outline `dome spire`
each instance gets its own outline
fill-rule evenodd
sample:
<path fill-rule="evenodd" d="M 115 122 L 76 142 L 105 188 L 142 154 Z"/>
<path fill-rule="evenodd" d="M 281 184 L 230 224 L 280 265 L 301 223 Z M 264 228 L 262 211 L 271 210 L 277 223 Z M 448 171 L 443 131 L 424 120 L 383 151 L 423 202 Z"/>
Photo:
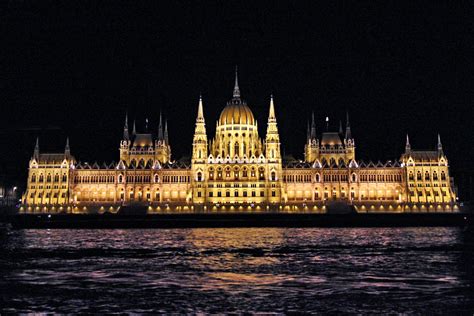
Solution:
<path fill-rule="evenodd" d="M 238 83 L 238 68 L 236 65 L 235 70 L 235 83 L 233 93 L 233 97 L 236 98 L 240 98 L 240 91 Z"/>
<path fill-rule="evenodd" d="M 203 107 L 202 95 L 200 93 L 198 107 L 197 120 L 195 121 L 200 122 L 204 122 Z"/>
<path fill-rule="evenodd" d="M 273 94 L 271 94 L 270 98 L 270 102 L 269 117 L 269 121 L 274 121 L 272 120 L 276 121 L 275 109 L 274 108 Z"/>
<path fill-rule="evenodd" d="M 406 153 L 410 152 L 411 151 L 411 147 L 408 134 L 407 132 L 406 139 L 406 144 L 405 149 Z"/>

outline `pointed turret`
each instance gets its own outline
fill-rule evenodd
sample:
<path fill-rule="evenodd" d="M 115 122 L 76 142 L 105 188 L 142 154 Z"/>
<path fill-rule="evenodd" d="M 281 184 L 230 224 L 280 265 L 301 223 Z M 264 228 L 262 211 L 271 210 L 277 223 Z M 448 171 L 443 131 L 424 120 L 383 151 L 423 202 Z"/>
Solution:
<path fill-rule="evenodd" d="M 310 138 L 310 128 L 309 121 L 307 121 L 307 142 L 309 142 Z"/>
<path fill-rule="evenodd" d="M 310 138 L 313 139 L 311 140 L 316 139 L 316 126 L 314 116 L 314 112 L 312 112 L 312 118 L 311 129 Z"/>
<path fill-rule="evenodd" d="M 128 122 L 128 113 L 126 113 L 125 120 L 123 135 L 123 139 L 125 140 L 129 140 Z"/>
<path fill-rule="evenodd" d="M 162 115 L 160 110 L 159 122 L 158 129 L 158 140 L 162 141 L 164 137 L 163 136 L 163 132 L 162 119 Z"/>
<path fill-rule="evenodd" d="M 440 135 L 438 132 L 438 141 L 437 148 L 439 153 L 442 153 L 443 151 L 443 149 L 441 141 Z"/>
<path fill-rule="evenodd" d="M 168 146 L 169 142 L 168 133 L 167 120 L 165 120 L 164 136 L 164 140 L 165 144 L 167 144 Z"/>
<path fill-rule="evenodd" d="M 133 127 L 132 134 L 134 136 L 137 134 L 136 129 L 136 123 L 134 119 L 133 123 Z"/>
<path fill-rule="evenodd" d="M 195 130 L 193 138 L 193 145 L 192 160 L 193 168 L 197 166 L 196 164 L 200 164 L 204 163 L 207 156 L 208 150 L 208 145 L 206 132 L 204 115 L 203 108 L 203 102 L 201 94 L 199 97 L 197 114 L 195 126 Z"/>
<path fill-rule="evenodd" d="M 69 138 L 68 136 L 66 140 L 65 151 L 65 156 L 68 157 L 70 156 L 70 149 L 69 142 Z"/>
<path fill-rule="evenodd" d="M 408 153 L 411 151 L 411 146 L 409 141 L 409 137 L 407 133 L 406 137 L 406 141 L 405 152 Z"/>
<path fill-rule="evenodd" d="M 199 96 L 198 111 L 196 121 L 196 123 L 204 123 L 205 121 L 203 112 L 203 108 L 202 95 Z"/>
<path fill-rule="evenodd" d="M 279 136 L 276 117 L 273 96 L 272 94 L 270 97 L 269 115 L 268 117 L 267 130 L 265 142 L 265 156 L 270 162 L 274 162 L 278 163 L 281 161 L 280 144 Z M 281 167 L 279 164 L 277 168 Z"/>
<path fill-rule="evenodd" d="M 349 118 L 349 114 L 347 110 L 346 115 L 346 126 L 345 139 L 350 139 L 352 138 L 351 131 L 350 123 Z"/>
<path fill-rule="evenodd" d="M 270 104 L 269 115 L 269 119 L 268 117 L 269 122 L 271 121 L 275 121 L 276 123 L 276 118 L 274 106 L 273 95 L 271 95 L 270 98 Z"/>
<path fill-rule="evenodd" d="M 235 72 L 235 83 L 233 93 L 233 97 L 236 98 L 240 98 L 240 91 L 238 83 L 238 68 L 236 65 Z"/>
<path fill-rule="evenodd" d="M 33 157 L 36 159 L 40 158 L 39 157 L 39 137 L 36 138 L 36 143 L 35 145 Z"/>
<path fill-rule="evenodd" d="M 339 124 L 339 134 L 342 135 L 343 133 L 342 122 L 340 119 Z"/>

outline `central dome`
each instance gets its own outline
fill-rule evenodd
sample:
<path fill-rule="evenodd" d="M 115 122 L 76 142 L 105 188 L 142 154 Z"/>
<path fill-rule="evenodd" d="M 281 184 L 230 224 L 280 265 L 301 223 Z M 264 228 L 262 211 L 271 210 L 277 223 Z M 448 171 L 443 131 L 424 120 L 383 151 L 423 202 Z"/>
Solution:
<path fill-rule="evenodd" d="M 234 100 L 229 101 L 227 105 L 220 114 L 219 123 L 221 125 L 238 124 L 242 124 L 255 125 L 255 120 L 252 112 L 249 107 L 245 103 L 240 100 L 232 99 Z"/>
<path fill-rule="evenodd" d="M 235 78 L 235 82 L 233 94 L 233 98 L 227 102 L 227 106 L 222 110 L 219 120 L 219 124 L 221 125 L 238 124 L 255 125 L 255 120 L 252 112 L 244 100 L 241 99 L 240 94 L 240 90 L 238 85 L 238 81 L 237 68 L 236 69 Z"/>

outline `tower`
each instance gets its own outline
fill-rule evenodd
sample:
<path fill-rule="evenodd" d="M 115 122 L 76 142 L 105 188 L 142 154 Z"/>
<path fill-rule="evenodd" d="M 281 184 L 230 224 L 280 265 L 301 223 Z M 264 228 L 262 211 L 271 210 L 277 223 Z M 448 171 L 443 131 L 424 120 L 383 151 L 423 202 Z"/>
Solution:
<path fill-rule="evenodd" d="M 272 94 L 270 98 L 270 103 L 266 137 L 265 140 L 265 155 L 267 162 L 267 180 L 271 184 L 267 185 L 268 191 L 267 189 L 268 202 L 273 203 L 281 202 L 282 162 L 280 150 L 280 142 L 274 105 L 273 96 Z"/>
<path fill-rule="evenodd" d="M 313 162 L 318 158 L 319 154 L 319 141 L 316 136 L 316 126 L 314 117 L 314 113 L 313 111 L 312 116 L 311 127 L 307 140 L 305 147 L 305 161 L 308 162 L 312 163 Z"/>
<path fill-rule="evenodd" d="M 346 129 L 344 137 L 344 142 L 346 154 L 346 158 L 345 160 L 347 164 L 350 160 L 355 160 L 355 142 L 352 136 L 349 118 L 349 114 L 350 113 L 346 112 Z"/>
<path fill-rule="evenodd" d="M 156 155 L 155 158 L 161 163 L 166 163 L 170 161 L 171 157 L 171 148 L 169 144 L 168 129 L 167 121 L 165 121 L 165 128 L 163 133 L 162 115 L 160 111 L 160 113 L 158 131 L 157 136 L 158 134 L 158 136 L 155 142 L 155 151 Z"/>
<path fill-rule="evenodd" d="M 197 115 L 195 126 L 195 130 L 193 138 L 192 162 L 192 173 L 193 193 L 193 202 L 198 203 L 204 203 L 206 194 L 205 186 L 200 183 L 205 181 L 207 154 L 208 145 L 205 125 L 205 121 L 203 113 L 203 108 L 202 95 L 199 99 Z"/>
<path fill-rule="evenodd" d="M 128 114 L 126 114 L 125 119 L 123 134 L 123 138 L 120 142 L 120 148 L 119 146 L 120 156 L 120 160 L 128 163 L 129 159 L 129 152 L 131 143 L 130 138 L 128 124 Z M 133 134 L 135 135 L 136 134 L 135 125 L 135 121 L 133 124 Z"/>

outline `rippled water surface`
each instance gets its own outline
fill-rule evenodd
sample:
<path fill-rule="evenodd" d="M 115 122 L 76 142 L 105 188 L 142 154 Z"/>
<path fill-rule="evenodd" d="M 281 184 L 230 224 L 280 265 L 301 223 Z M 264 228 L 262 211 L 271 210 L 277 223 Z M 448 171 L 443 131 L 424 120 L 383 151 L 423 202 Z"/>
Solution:
<path fill-rule="evenodd" d="M 474 233 L 456 228 L 388 228 L 282 229 L 271 228 L 140 230 L 35 230 L 13 231 L 5 228 L 0 230 L 0 287 L 2 312 L 178 312 L 271 312 L 280 313 L 304 311 L 311 312 L 393 312 L 444 313 L 463 312 L 472 314 L 474 310 Z"/>

